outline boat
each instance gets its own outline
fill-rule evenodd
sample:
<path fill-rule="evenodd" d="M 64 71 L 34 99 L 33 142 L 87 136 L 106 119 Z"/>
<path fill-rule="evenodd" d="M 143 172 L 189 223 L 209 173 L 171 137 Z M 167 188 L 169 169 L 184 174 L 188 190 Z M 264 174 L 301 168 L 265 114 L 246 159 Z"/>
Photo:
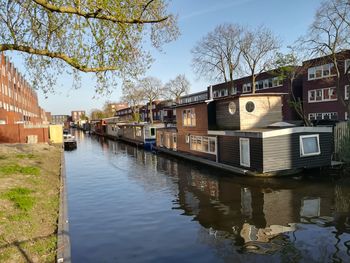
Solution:
<path fill-rule="evenodd" d="M 73 150 L 77 148 L 77 142 L 74 136 L 69 133 L 68 134 L 65 130 L 63 136 L 64 146 L 64 150 L 71 151 L 69 150 Z"/>

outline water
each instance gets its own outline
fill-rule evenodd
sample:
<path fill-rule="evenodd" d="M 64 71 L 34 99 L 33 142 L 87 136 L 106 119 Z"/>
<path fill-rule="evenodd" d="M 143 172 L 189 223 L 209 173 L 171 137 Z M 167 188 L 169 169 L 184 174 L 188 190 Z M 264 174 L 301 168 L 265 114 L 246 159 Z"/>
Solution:
<path fill-rule="evenodd" d="M 247 178 L 236 176 L 201 165 L 163 155 L 158 156 L 126 144 L 77 133 L 78 145 L 77 150 L 65 153 L 67 174 L 72 262 L 281 262 L 350 262 L 350 178 L 341 180 L 321 179 L 316 176 L 306 179 L 275 179 Z"/>

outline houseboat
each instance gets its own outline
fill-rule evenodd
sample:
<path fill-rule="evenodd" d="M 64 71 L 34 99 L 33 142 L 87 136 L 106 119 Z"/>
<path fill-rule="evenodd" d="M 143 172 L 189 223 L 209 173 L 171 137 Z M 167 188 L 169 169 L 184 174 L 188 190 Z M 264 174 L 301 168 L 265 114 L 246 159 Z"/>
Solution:
<path fill-rule="evenodd" d="M 254 94 L 239 94 L 216 99 L 212 98 L 205 100 L 188 100 L 191 102 L 180 104 L 177 108 L 177 130 L 170 130 L 160 129 L 157 133 L 157 149 L 161 151 L 242 174 L 269 176 L 289 174 L 298 172 L 305 168 L 313 168 L 331 165 L 332 145 L 332 129 L 328 127 L 305 127 L 283 122 L 282 103 L 284 94 L 278 93 L 258 93 Z M 172 140 L 176 142 L 176 149 L 165 140 L 166 133 L 170 133 Z"/>
<path fill-rule="evenodd" d="M 147 123 L 117 123 L 111 120 L 106 121 L 106 131 L 106 135 L 109 137 L 114 138 L 130 143 L 137 145 L 143 146 L 147 150 L 152 150 L 152 148 L 156 143 L 156 130 L 164 127 L 164 123 L 153 123 L 155 124 Z"/>

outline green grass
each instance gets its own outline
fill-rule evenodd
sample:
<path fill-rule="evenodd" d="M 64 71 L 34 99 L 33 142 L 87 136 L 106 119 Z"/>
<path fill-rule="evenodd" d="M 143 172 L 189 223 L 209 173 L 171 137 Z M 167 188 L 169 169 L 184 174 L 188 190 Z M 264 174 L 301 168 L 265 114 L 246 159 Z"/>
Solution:
<path fill-rule="evenodd" d="M 18 159 L 33 159 L 37 158 L 37 156 L 33 154 L 17 154 L 16 157 Z"/>
<path fill-rule="evenodd" d="M 23 167 L 16 164 L 14 165 L 7 165 L 0 167 L 0 173 L 7 175 L 15 174 L 20 173 L 18 174 L 33 175 L 39 175 L 40 171 L 40 170 L 38 167 L 30 166 Z"/>
<path fill-rule="evenodd" d="M 32 193 L 32 190 L 25 188 L 17 187 L 19 188 L 14 188 L 4 194 L 4 197 L 11 201 L 15 204 L 15 206 L 21 210 L 26 212 L 30 210 L 33 207 L 34 203 L 34 198 L 29 195 Z"/>

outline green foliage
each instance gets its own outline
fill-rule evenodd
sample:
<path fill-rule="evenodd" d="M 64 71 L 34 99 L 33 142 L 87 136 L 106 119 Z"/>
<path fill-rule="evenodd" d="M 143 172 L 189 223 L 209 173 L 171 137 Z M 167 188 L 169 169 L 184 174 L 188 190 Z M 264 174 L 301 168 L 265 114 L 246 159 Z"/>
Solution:
<path fill-rule="evenodd" d="M 34 198 L 29 195 L 32 193 L 32 190 L 25 188 L 17 187 L 19 188 L 14 188 L 4 194 L 4 197 L 13 202 L 16 206 L 18 208 L 23 211 L 27 212 L 28 211 L 33 207 L 34 203 Z"/>
<path fill-rule="evenodd" d="M 78 71 L 95 73 L 96 87 L 96 92 L 101 92 L 116 86 L 117 77 L 125 78 L 137 76 L 145 71 L 152 61 L 150 50 L 144 48 L 144 43 L 149 42 L 149 47 L 160 48 L 164 44 L 175 40 L 179 34 L 176 17 L 168 11 L 168 0 L 139 0 L 123 1 L 119 0 L 97 1 L 83 0 L 61 1 L 27 0 L 16 1 L 8 0 L 0 0 L 0 51 L 18 51 L 24 54 L 24 58 L 33 86 L 41 88 L 47 92 L 52 90 L 60 74 L 70 73 L 74 78 L 73 86 L 81 86 L 81 78 Z"/>
<path fill-rule="evenodd" d="M 8 165 L 0 167 L 0 173 L 6 175 L 15 174 L 20 173 L 18 174 L 33 175 L 38 175 L 40 174 L 40 170 L 38 167 L 30 166 L 23 167 L 16 164 L 12 165 Z"/>
<path fill-rule="evenodd" d="M 18 154 L 17 153 L 16 158 L 21 159 L 34 159 L 38 157 L 33 154 Z"/>

